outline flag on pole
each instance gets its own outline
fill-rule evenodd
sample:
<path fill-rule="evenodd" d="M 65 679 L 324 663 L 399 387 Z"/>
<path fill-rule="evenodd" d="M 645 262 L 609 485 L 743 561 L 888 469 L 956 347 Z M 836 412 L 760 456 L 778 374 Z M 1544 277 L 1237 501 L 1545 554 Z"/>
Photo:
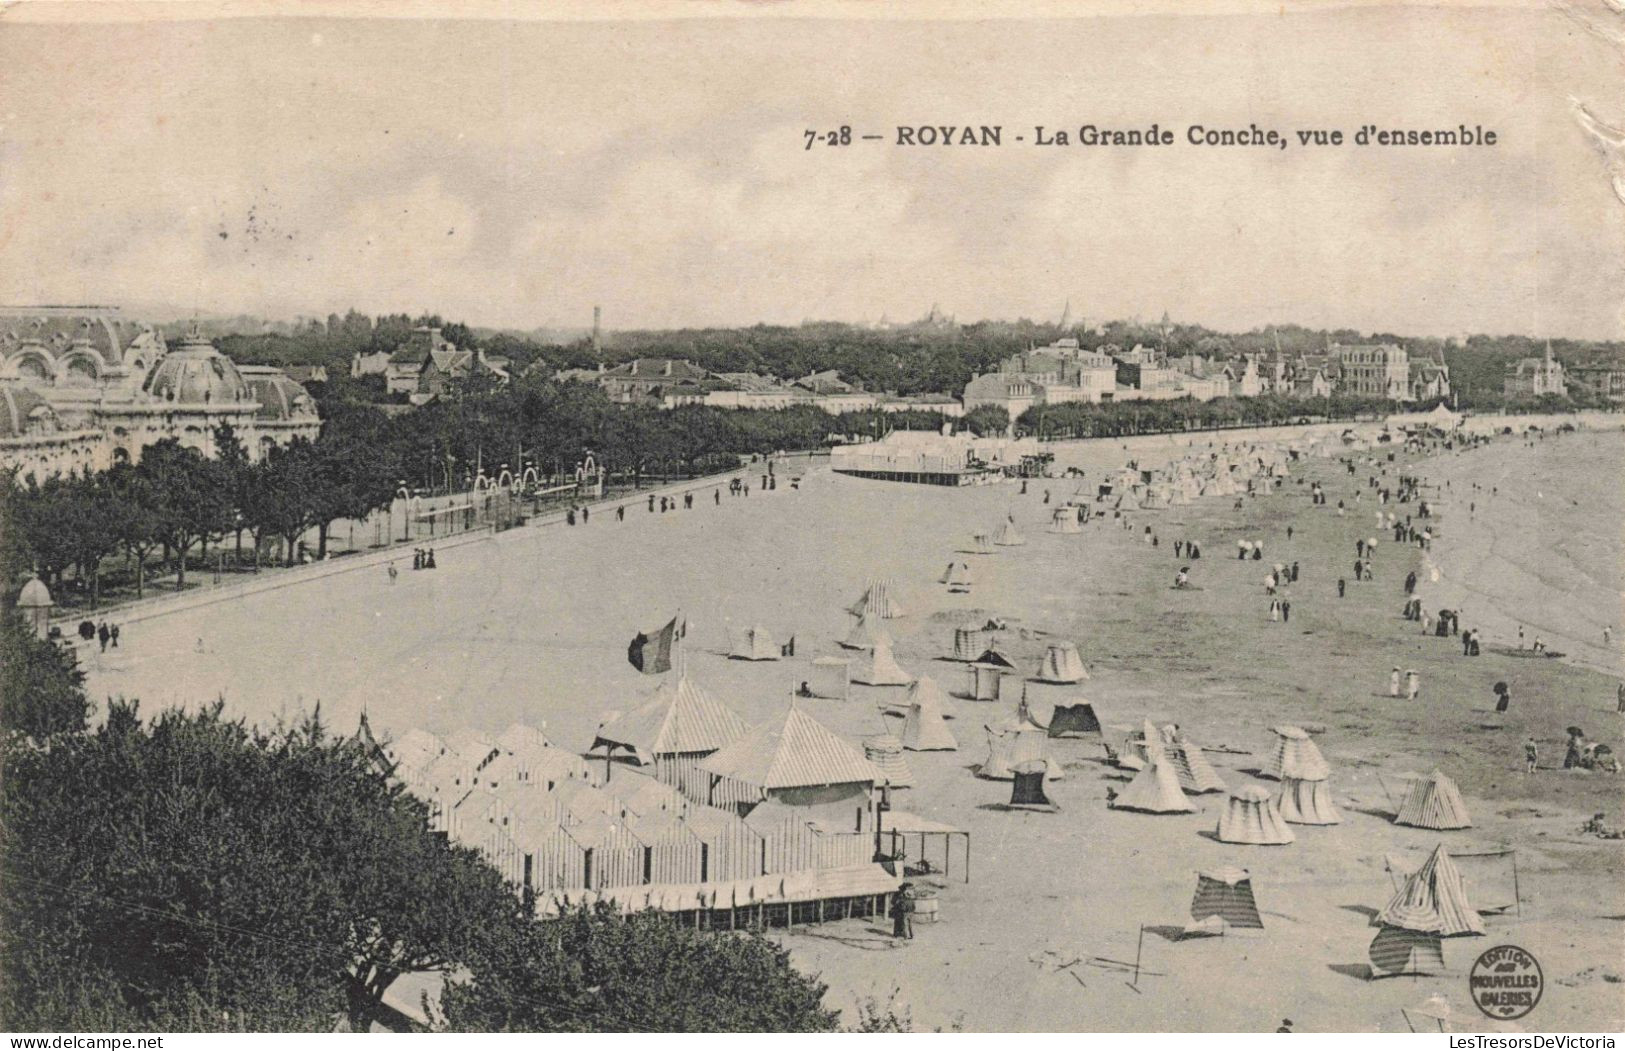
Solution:
<path fill-rule="evenodd" d="M 686 621 L 675 617 L 651 636 L 641 632 L 632 639 L 628 649 L 628 661 L 643 674 L 659 674 L 672 670 L 677 641 L 686 634 Z"/>

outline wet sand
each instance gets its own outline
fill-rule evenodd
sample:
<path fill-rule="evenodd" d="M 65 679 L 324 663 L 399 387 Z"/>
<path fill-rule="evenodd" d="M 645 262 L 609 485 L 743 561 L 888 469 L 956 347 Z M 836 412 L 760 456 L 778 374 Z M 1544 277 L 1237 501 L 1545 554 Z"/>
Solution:
<path fill-rule="evenodd" d="M 1275 723 L 1318 723 L 1344 825 L 1301 829 L 1290 847 L 1240 847 L 1211 839 L 1223 797 L 1194 797 L 1200 813 L 1159 818 L 1106 809 L 1106 790 L 1122 777 L 1086 742 L 1056 742 L 1067 777 L 1048 786 L 1059 814 L 1006 812 L 1009 785 L 972 776 L 985 751 L 981 726 L 1011 717 L 1015 703 L 951 702 L 959 751 L 907 755 L 918 785 L 899 794 L 898 807 L 972 831 L 972 882 L 942 888 L 942 923 L 920 925 L 915 942 L 895 946 L 879 924 L 851 921 L 780 934 L 798 962 L 830 983 L 829 1003 L 850 1012 L 859 997 L 896 992 L 918 1029 L 1270 1031 L 1286 1016 L 1301 1030 L 1406 1031 L 1399 1009 L 1441 993 L 1469 1020 L 1466 970 L 1481 950 L 1510 941 L 1537 955 L 1549 984 L 1529 1030 L 1617 1030 L 1625 1021 L 1618 946 L 1625 922 L 1625 844 L 1580 837 L 1578 824 L 1596 810 L 1621 820 L 1624 780 L 1560 771 L 1562 728 L 1572 722 L 1621 749 L 1613 678 L 1576 663 L 1494 654 L 1466 660 L 1454 640 L 1423 638 L 1400 614 L 1404 573 L 1422 564 L 1416 549 L 1380 544 L 1375 581 L 1335 591 L 1373 517 L 1309 504 L 1308 479 L 1351 501 L 1356 485 L 1336 460 L 1314 460 L 1295 468 L 1284 492 L 1243 502 L 1221 497 L 1131 517 L 1133 531 L 1097 521 L 1076 536 L 1048 534 L 1043 490 L 1069 495 L 1070 480 L 952 490 L 850 479 L 815 470 L 801 486 L 664 515 L 631 509 L 624 524 L 597 513 L 588 527 L 514 531 L 459 550 L 432 573 L 352 574 L 130 626 L 120 656 L 88 659 L 92 691 L 142 697 L 144 707 L 225 697 L 229 711 L 260 721 L 319 702 L 333 725 L 349 729 L 364 706 L 382 731 L 543 724 L 556 743 L 581 748 L 607 712 L 636 705 L 655 685 L 625 663 L 626 640 L 683 610 L 691 619 L 691 674 L 753 722 L 781 710 L 811 657 L 834 653 L 865 577 L 896 578 L 909 615 L 889 624 L 902 667 L 959 691 L 964 668 L 945 659 L 956 623 L 997 612 L 1011 624 L 1003 646 L 1027 670 L 1051 635 L 1077 642 L 1093 677 L 1079 687 L 1029 687 L 1035 714 L 1081 693 L 1116 727 L 1175 720 L 1200 744 L 1237 750 L 1211 756 L 1231 788 L 1254 782 Z M 1438 844 L 1510 843 L 1519 850 L 1523 914 L 1488 918 L 1489 937 L 1447 941 L 1451 975 L 1367 982 L 1368 915 L 1393 893 L 1384 854 L 1421 855 Z M 1260 937 L 1170 942 L 1165 929 L 1184 924 L 1197 871 L 1226 864 L 1250 869 L 1268 930 Z M 1389 823 L 1396 774 L 1438 766 L 1460 782 L 1475 827 L 1437 834 Z M 818 719 L 851 738 L 897 728 L 902 688 L 855 687 L 851 701 L 800 701 Z M 973 558 L 979 577 L 970 596 L 949 595 L 935 580 L 973 532 L 994 527 L 1012 513 L 1029 544 Z M 756 664 L 726 660 L 727 627 L 755 623 L 799 638 L 796 661 Z M 1167 438 L 1061 446 L 1057 462 L 1083 464 L 1093 485 L 1101 468 L 1178 447 Z M 1262 566 L 1300 561 L 1291 623 L 1270 623 Z M 1174 538 L 1201 543 L 1192 591 L 1172 591 Z M 1113 963 L 1055 971 L 1042 954 L 1133 962 L 1145 926 L 1140 986 Z M 1422 700 L 1409 704 L 1386 697 L 1388 668 L 1419 669 Z M 1465 508 L 1449 504 L 1436 557 L 1449 577 Z M 1505 718 L 1493 716 L 1490 684 L 1508 679 L 1519 701 Z M 1236 539 L 1264 539 L 1266 562 L 1236 562 Z M 1522 740 L 1540 738 L 1543 770 L 1523 774 Z M 1511 440 L 1459 460 L 1516 453 Z M 1140 538 L 1148 522 L 1161 540 L 1155 549 Z"/>

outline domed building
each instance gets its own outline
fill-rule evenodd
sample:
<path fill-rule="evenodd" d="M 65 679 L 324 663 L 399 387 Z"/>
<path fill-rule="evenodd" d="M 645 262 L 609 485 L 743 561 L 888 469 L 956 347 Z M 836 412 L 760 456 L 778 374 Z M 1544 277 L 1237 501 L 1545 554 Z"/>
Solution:
<path fill-rule="evenodd" d="M 304 389 L 276 369 L 239 367 L 201 336 L 188 336 L 172 348 L 154 327 L 132 324 L 107 307 L 0 307 L 0 467 L 41 477 L 82 469 L 101 470 L 123 460 L 137 461 L 145 447 L 169 437 L 214 456 L 214 430 L 229 422 L 252 458 L 258 459 L 268 447 L 301 436 L 313 439 L 321 426 L 313 401 Z"/>

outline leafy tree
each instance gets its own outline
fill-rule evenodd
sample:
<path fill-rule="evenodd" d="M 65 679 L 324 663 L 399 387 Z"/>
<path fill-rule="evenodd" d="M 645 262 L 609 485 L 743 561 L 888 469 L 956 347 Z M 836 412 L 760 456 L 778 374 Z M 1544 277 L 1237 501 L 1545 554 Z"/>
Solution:
<path fill-rule="evenodd" d="M 171 438 L 155 443 L 144 450 L 138 471 L 147 478 L 160 501 L 154 521 L 158 538 L 175 555 L 177 562 L 177 587 L 185 588 L 187 556 L 192 546 L 212 535 L 221 534 L 234 527 L 231 512 L 232 480 L 221 465 Z"/>
<path fill-rule="evenodd" d="M 92 708 L 83 688 L 84 677 L 72 650 L 38 637 L 12 610 L 0 610 L 0 731 L 20 733 L 40 742 L 53 735 L 83 730 Z"/>
<path fill-rule="evenodd" d="M 573 911 L 553 921 L 530 920 L 513 926 L 465 963 L 472 977 L 448 983 L 441 1000 L 449 1028 L 465 1031 L 586 1032 L 826 1032 L 835 1029 L 839 1013 L 822 1007 L 826 986 L 792 968 L 786 951 L 756 932 L 699 933 L 658 912 L 645 912 L 623 918 L 602 903 L 595 908 Z"/>
<path fill-rule="evenodd" d="M 1011 421 L 1008 411 L 1001 406 L 981 405 L 964 415 L 964 424 L 978 435 L 984 437 L 1003 435 L 1008 429 Z"/>
<path fill-rule="evenodd" d="M 330 1029 L 336 1014 L 362 1029 L 378 1015 L 384 990 L 405 971 L 454 967 L 476 957 L 478 944 L 519 921 L 522 903 L 476 855 L 428 831 L 424 807 L 378 775 L 368 750 L 354 740 L 334 738 L 314 716 L 292 727 L 265 733 L 222 718 L 220 704 L 196 714 L 170 710 L 143 725 L 134 705 L 115 701 L 105 724 L 93 733 L 57 738 L 49 749 L 6 746 L 0 790 L 0 821 L 8 836 L 0 867 L 6 894 L 0 913 L 0 952 L 7 963 L 0 987 L 0 1024 L 9 1029 L 80 1029 L 102 1017 L 125 1018 L 124 1028 L 161 1027 L 178 1019 L 224 1018 L 228 1027 Z"/>

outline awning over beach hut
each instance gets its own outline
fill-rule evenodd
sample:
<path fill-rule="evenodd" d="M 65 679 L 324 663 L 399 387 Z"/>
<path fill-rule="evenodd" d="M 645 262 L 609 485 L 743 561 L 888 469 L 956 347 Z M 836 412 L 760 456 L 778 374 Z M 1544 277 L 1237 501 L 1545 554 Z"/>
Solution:
<path fill-rule="evenodd" d="M 657 756 L 707 754 L 739 738 L 746 730 L 744 720 L 684 673 L 669 678 L 656 689 L 651 699 L 629 712 L 608 721 L 597 731 L 592 748 L 625 749 L 639 764 L 653 763 Z"/>

